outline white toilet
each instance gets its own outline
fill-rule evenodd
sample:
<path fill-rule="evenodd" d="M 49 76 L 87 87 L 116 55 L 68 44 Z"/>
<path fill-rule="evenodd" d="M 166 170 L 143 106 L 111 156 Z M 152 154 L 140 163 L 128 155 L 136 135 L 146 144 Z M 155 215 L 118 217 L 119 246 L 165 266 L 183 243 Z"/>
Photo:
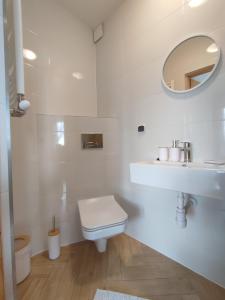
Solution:
<path fill-rule="evenodd" d="M 83 236 L 85 239 L 94 241 L 99 252 L 105 252 L 107 244 L 107 239 L 113 236 L 123 233 L 125 230 L 126 224 L 128 219 L 128 215 L 126 213 L 115 200 L 113 195 L 101 197 L 82 200 L 81 199 L 78 203 L 81 222 L 81 227 Z"/>
<path fill-rule="evenodd" d="M 15 237 L 15 254 L 16 274 L 16 283 L 18 284 L 21 282 L 30 274 L 31 270 L 31 244 L 30 237 L 26 235 L 20 235 Z"/>

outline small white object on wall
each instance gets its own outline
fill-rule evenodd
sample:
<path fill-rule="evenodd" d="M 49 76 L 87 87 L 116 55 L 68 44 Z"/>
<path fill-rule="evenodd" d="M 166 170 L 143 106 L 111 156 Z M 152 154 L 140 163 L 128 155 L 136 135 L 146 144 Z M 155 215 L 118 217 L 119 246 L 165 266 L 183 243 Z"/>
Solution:
<path fill-rule="evenodd" d="M 96 43 L 102 39 L 104 35 L 103 24 L 99 24 L 101 25 L 98 25 L 94 31 L 93 35 L 94 43 Z"/>
<path fill-rule="evenodd" d="M 24 111 L 26 111 L 30 106 L 30 101 L 24 99 L 20 101 L 19 104 L 19 108 Z"/>

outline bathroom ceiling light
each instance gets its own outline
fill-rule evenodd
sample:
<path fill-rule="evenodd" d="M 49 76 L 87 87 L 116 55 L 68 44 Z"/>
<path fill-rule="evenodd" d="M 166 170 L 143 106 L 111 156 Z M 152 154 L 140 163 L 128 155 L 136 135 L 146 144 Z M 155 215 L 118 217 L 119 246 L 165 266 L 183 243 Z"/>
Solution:
<path fill-rule="evenodd" d="M 80 80 L 84 78 L 83 74 L 78 72 L 74 72 L 73 74 L 72 72 L 72 76 L 78 80 Z"/>
<path fill-rule="evenodd" d="M 37 56 L 32 50 L 27 49 L 23 49 L 23 54 L 24 58 L 28 59 L 29 60 L 34 60 L 38 57 Z"/>
<path fill-rule="evenodd" d="M 188 5 L 192 8 L 198 7 L 199 6 L 205 3 L 207 0 L 188 0 Z"/>
<path fill-rule="evenodd" d="M 209 53 L 214 53 L 218 52 L 218 48 L 216 44 L 214 43 L 213 43 L 205 50 Z"/>

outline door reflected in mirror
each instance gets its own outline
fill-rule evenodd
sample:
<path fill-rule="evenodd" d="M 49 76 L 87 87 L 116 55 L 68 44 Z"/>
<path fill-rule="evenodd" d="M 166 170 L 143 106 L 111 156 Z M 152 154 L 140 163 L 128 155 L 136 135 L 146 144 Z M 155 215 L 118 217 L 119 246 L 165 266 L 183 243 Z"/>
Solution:
<path fill-rule="evenodd" d="M 205 36 L 196 36 L 188 39 L 184 41 L 174 48 L 167 58 L 163 68 L 163 82 L 166 87 L 172 91 L 180 93 L 189 91 L 194 89 L 198 87 L 207 81 L 211 77 L 215 70 L 218 64 L 220 56 L 220 49 L 212 38 Z"/>

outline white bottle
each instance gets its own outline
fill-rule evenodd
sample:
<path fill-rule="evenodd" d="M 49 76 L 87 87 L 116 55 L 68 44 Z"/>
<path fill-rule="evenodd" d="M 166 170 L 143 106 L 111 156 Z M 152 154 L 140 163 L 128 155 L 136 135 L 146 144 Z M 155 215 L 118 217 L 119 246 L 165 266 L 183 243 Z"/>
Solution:
<path fill-rule="evenodd" d="M 170 147 L 169 156 L 169 160 L 172 162 L 179 162 L 181 157 L 181 150 L 178 146 L 179 142 L 178 140 L 173 140 L 173 144 L 171 149 Z"/>
<path fill-rule="evenodd" d="M 162 161 L 168 161 L 169 157 L 169 149 L 166 147 L 159 147 L 159 160 Z"/>

